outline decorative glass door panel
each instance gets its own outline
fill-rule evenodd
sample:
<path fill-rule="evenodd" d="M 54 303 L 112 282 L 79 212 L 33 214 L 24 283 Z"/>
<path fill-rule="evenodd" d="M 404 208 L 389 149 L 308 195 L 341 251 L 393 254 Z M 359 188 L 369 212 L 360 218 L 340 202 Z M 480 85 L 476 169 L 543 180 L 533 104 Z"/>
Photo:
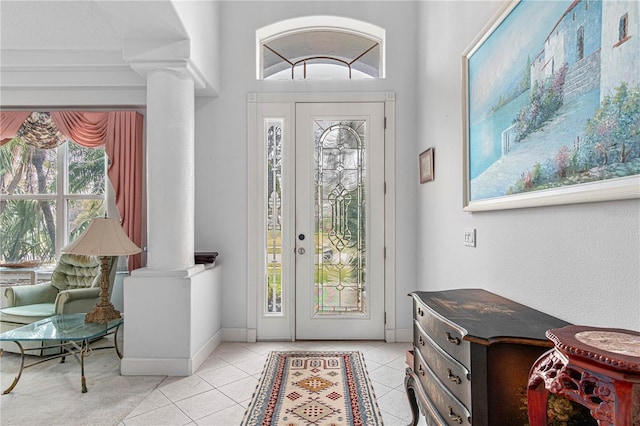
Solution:
<path fill-rule="evenodd" d="M 289 340 L 293 335 L 295 304 L 295 259 L 294 248 L 295 216 L 294 212 L 295 204 L 294 156 L 295 148 L 295 111 L 293 103 L 260 103 L 249 108 L 254 123 L 249 129 L 249 139 L 255 143 L 250 146 L 248 173 L 248 226 L 249 244 L 247 268 L 252 285 L 247 296 L 255 298 L 255 305 L 248 315 L 256 315 L 256 338 L 268 340 Z"/>
<path fill-rule="evenodd" d="M 295 257 L 296 339 L 384 339 L 384 103 L 296 104 L 295 183 Z"/>
<path fill-rule="evenodd" d="M 283 150 L 282 135 L 283 119 L 265 119 L 266 149 L 266 178 L 267 188 L 266 192 L 267 202 L 266 229 L 267 233 L 266 238 L 266 294 L 265 300 L 266 304 L 265 311 L 267 315 L 282 314 L 282 233 L 283 229 L 282 218 L 282 199 L 283 183 L 282 154 Z"/>
<path fill-rule="evenodd" d="M 315 176 L 315 259 L 314 315 L 350 315 L 367 314 L 366 288 L 366 248 L 365 233 L 366 211 L 365 207 L 366 195 L 366 160 L 365 143 L 367 122 L 363 120 L 349 121 L 334 121 L 314 120 L 315 146 L 314 158 Z"/>

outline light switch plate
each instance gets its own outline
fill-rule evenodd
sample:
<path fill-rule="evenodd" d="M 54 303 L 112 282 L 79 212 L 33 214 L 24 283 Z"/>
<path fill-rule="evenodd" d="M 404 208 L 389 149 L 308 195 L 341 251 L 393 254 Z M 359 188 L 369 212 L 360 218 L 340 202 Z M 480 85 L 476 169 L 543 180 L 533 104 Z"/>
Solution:
<path fill-rule="evenodd" d="M 464 242 L 465 246 L 475 247 L 476 245 L 476 229 L 474 228 L 465 228 L 464 231 Z"/>

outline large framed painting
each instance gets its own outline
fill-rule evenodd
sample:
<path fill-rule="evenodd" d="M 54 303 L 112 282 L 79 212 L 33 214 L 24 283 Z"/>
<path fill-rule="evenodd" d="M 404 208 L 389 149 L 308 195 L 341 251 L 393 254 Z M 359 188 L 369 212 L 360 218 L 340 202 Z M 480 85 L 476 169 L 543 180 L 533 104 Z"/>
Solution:
<path fill-rule="evenodd" d="M 522 0 L 506 2 L 496 16 L 463 54 L 463 91 L 465 174 L 465 211 L 476 211 L 635 198 L 640 198 L 640 2 L 636 0 L 603 1 L 591 0 L 558 0 L 546 2 Z"/>

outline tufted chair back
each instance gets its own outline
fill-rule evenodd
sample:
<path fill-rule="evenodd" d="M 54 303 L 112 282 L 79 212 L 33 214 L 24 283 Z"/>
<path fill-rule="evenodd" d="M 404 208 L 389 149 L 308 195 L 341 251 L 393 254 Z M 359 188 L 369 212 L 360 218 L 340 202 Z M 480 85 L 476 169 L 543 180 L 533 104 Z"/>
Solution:
<path fill-rule="evenodd" d="M 99 287 L 101 276 L 101 259 L 96 256 L 89 256 L 69 254 L 61 254 L 60 259 L 53 272 L 51 278 L 51 284 L 60 291 L 81 288 Z M 109 281 L 112 286 L 113 280 L 111 276 L 115 273 L 117 257 L 111 257 L 109 261 Z"/>

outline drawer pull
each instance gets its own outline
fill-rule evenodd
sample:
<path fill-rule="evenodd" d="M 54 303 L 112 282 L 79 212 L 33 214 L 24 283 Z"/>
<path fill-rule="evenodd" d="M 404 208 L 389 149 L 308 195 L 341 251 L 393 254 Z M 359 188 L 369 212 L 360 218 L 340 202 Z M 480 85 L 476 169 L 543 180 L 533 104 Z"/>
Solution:
<path fill-rule="evenodd" d="M 421 336 L 419 336 L 419 343 L 421 346 L 425 346 L 425 341 L 423 337 Z"/>
<path fill-rule="evenodd" d="M 448 415 L 450 419 L 459 424 L 463 424 L 463 420 L 461 416 L 456 414 L 451 406 L 448 406 L 449 411 Z"/>
<path fill-rule="evenodd" d="M 445 332 L 446 337 L 447 341 L 448 341 L 453 344 L 458 345 L 460 344 L 460 339 L 456 337 L 452 337 L 450 333 L 449 332 Z"/>
<path fill-rule="evenodd" d="M 461 384 L 462 381 L 461 380 L 459 376 L 453 374 L 451 370 L 452 369 L 447 369 L 448 376 L 449 380 L 457 384 Z"/>
<path fill-rule="evenodd" d="M 421 309 L 423 308 L 417 307 L 417 314 L 420 316 L 424 316 L 424 311 Z"/>

